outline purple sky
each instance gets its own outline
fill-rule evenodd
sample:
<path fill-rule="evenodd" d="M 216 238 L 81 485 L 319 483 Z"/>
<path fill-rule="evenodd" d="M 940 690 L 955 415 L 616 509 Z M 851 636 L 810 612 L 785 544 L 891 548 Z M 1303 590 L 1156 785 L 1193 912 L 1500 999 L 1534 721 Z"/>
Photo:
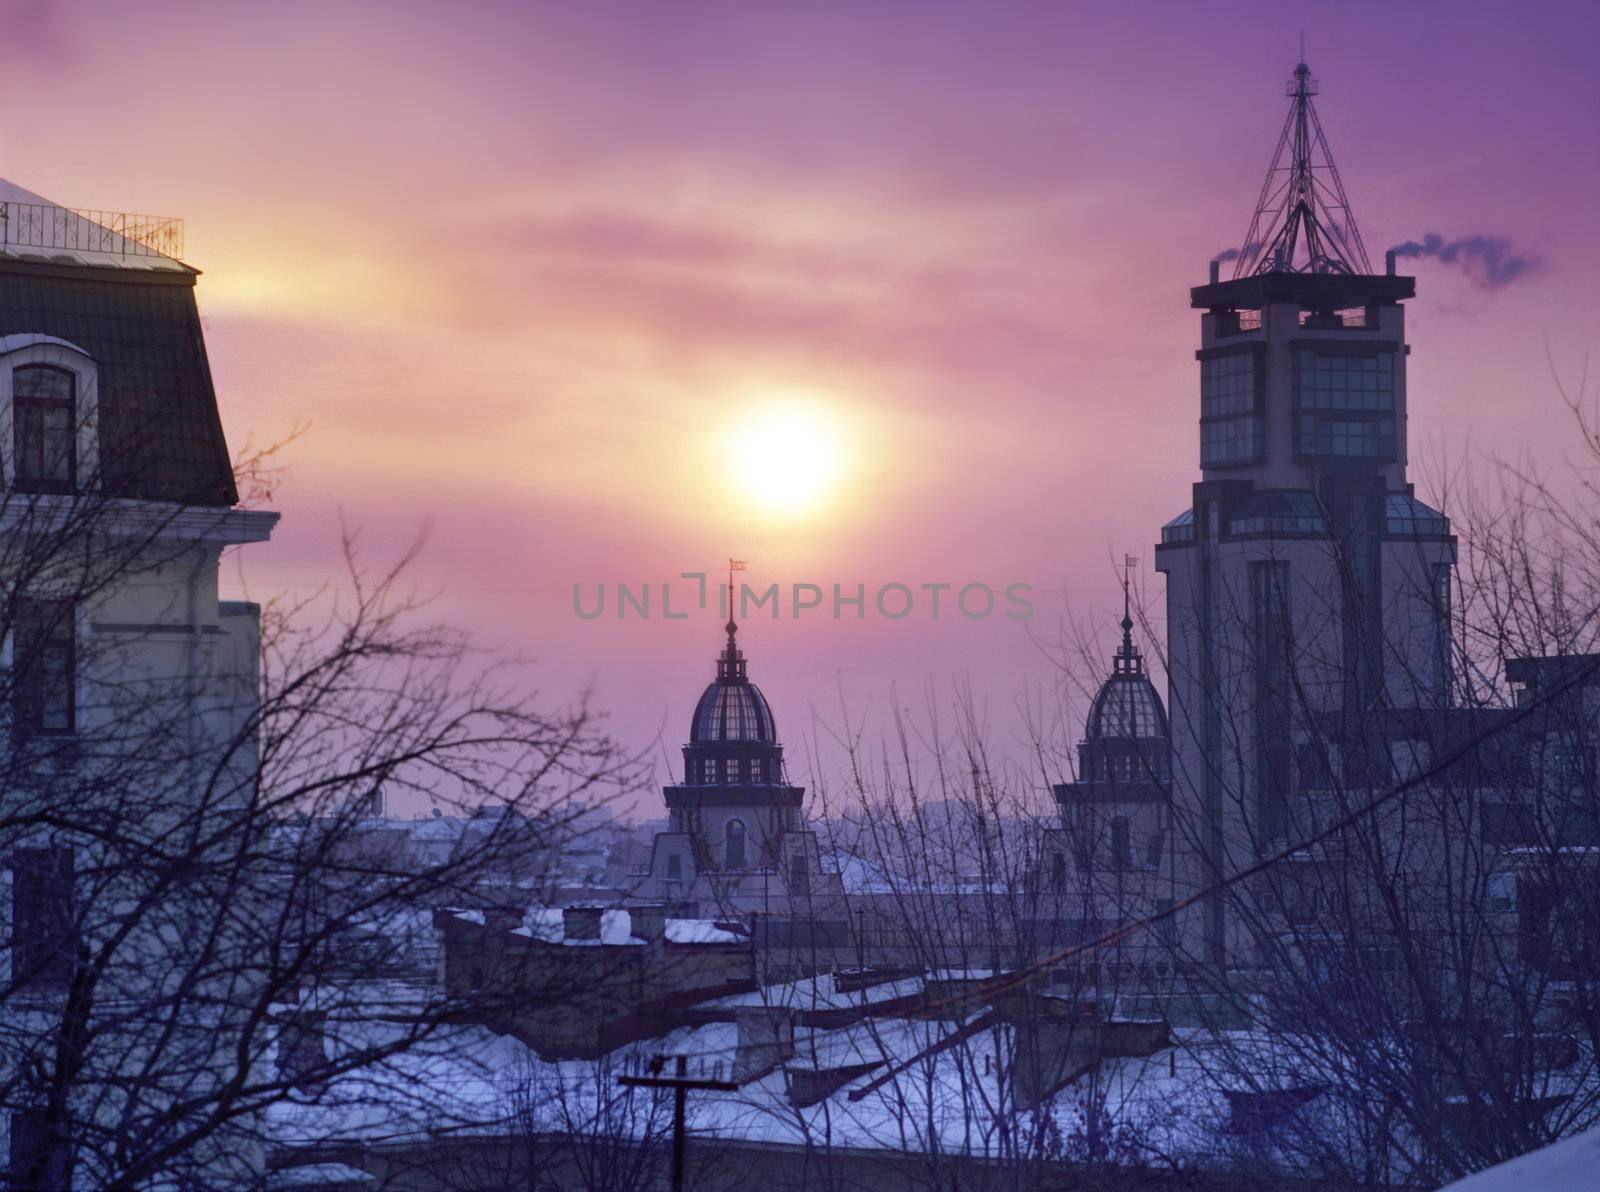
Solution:
<path fill-rule="evenodd" d="M 429 525 L 416 576 L 439 612 L 505 653 L 534 658 L 529 681 L 558 696 L 592 679 L 620 737 L 644 747 L 661 727 L 674 755 L 718 644 L 717 619 L 580 622 L 570 608 L 574 583 L 661 581 L 739 555 L 756 583 L 1032 583 L 1034 620 L 757 621 L 742 636 L 792 747 L 811 732 L 810 713 L 941 692 L 966 679 L 1005 723 L 1022 693 L 1053 693 L 1061 676 L 1036 643 L 1066 618 L 1113 635 L 1114 561 L 1131 551 L 1154 599 L 1149 546 L 1196 479 L 1196 317 L 1186 303 L 1211 254 L 1240 241 L 1280 122 L 1302 27 L 1324 122 L 1371 252 L 1430 233 L 1505 237 L 1542 266 L 1501 289 L 1437 261 L 1415 262 L 1420 296 L 1410 306 L 1412 476 L 1426 492 L 1428 460 L 1489 450 L 1558 459 L 1566 431 L 1548 360 L 1571 377 L 1594 346 L 1600 283 L 1597 18 L 1590 4 L 1080 5 L 1064 3 L 701 3 L 147 5 L 8 5 L 0 53 L 0 173 L 66 204 L 184 215 L 230 442 L 269 442 L 304 424 L 274 504 L 285 513 L 276 542 L 243 561 L 252 595 L 308 591 L 335 567 L 341 515 L 378 565 Z M 833 494 L 806 516 L 773 516 L 730 477 L 725 440 L 752 412 L 796 398 L 831 415 L 849 461 Z"/>

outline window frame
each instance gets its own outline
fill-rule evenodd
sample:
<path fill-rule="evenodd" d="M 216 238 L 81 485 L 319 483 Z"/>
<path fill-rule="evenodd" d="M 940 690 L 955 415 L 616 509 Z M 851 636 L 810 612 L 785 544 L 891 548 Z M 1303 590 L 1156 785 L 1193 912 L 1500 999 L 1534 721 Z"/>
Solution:
<path fill-rule="evenodd" d="M 54 363 L 30 361 L 15 365 L 12 370 L 11 420 L 12 424 L 12 473 L 16 490 L 22 493 L 48 495 L 72 495 L 78 491 L 79 433 L 78 399 L 79 379 L 75 371 Z M 45 421 L 51 411 L 64 411 L 67 421 L 65 432 L 66 479 L 38 476 L 27 479 L 24 475 L 24 461 L 34 453 L 24 450 L 24 411 L 29 415 L 29 421 L 38 418 L 39 453 L 41 466 L 47 432 Z M 18 394 L 19 377 L 40 372 L 65 377 L 68 391 L 65 396 L 50 397 Z"/>
<path fill-rule="evenodd" d="M 1117 871 L 1127 871 L 1133 869 L 1132 819 L 1124 814 L 1111 817 L 1109 829 L 1110 841 L 1111 868 Z"/>
<path fill-rule="evenodd" d="M 19 989 L 61 993 L 71 984 L 78 936 L 76 918 L 76 852 L 68 846 L 40 845 L 15 848 L 7 862 L 11 871 L 10 912 L 12 935 L 12 981 Z"/>

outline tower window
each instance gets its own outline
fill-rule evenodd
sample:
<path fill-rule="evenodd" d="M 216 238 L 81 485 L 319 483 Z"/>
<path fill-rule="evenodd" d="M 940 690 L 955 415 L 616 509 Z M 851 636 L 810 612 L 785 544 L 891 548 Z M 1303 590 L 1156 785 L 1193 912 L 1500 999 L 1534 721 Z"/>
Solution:
<path fill-rule="evenodd" d="M 1255 462 L 1264 452 L 1264 425 L 1261 417 L 1253 415 L 1220 419 L 1201 423 L 1201 467 L 1216 467 Z"/>
<path fill-rule="evenodd" d="M 1151 836 L 1148 844 L 1146 865 L 1148 869 L 1155 870 L 1159 868 L 1164 850 L 1165 834 L 1165 829 L 1157 829 Z"/>
<path fill-rule="evenodd" d="M 23 735 L 68 735 L 74 731 L 76 666 L 75 649 L 75 610 L 72 602 L 20 599 L 15 604 L 13 631 L 13 724 L 16 732 Z"/>
<path fill-rule="evenodd" d="M 1209 356 L 1201 360 L 1201 462 L 1203 467 L 1217 467 L 1254 462 L 1264 453 L 1264 425 L 1260 409 L 1260 380 L 1261 358 L 1258 352 L 1249 350 Z"/>
<path fill-rule="evenodd" d="M 1256 412 L 1256 355 L 1252 352 L 1237 352 L 1203 360 L 1201 382 L 1202 416 L 1206 418 Z"/>
<path fill-rule="evenodd" d="M 1290 661 L 1293 649 L 1290 614 L 1290 575 L 1288 562 L 1277 560 L 1250 563 L 1253 623 L 1253 653 L 1256 751 L 1255 780 L 1258 825 L 1264 839 L 1279 839 L 1287 829 L 1287 786 L 1291 746 L 1289 713 L 1291 688 Z"/>
<path fill-rule="evenodd" d="M 1111 821 L 1111 851 L 1113 869 L 1124 870 L 1132 867 L 1130 821 L 1126 816 L 1115 816 Z"/>
<path fill-rule="evenodd" d="M 1394 356 L 1392 352 L 1363 355 L 1331 354 L 1313 349 L 1302 349 L 1296 353 L 1299 408 L 1307 410 L 1351 411 L 1392 411 L 1394 407 Z"/>
<path fill-rule="evenodd" d="M 682 880 L 682 860 L 680 854 L 670 854 L 667 859 L 666 877 L 670 880 Z"/>
<path fill-rule="evenodd" d="M 75 378 L 70 371 L 49 366 L 39 365 L 17 368 L 13 374 L 13 410 L 16 486 L 22 492 L 68 494 L 76 490 L 76 415 Z"/>
<path fill-rule="evenodd" d="M 745 826 L 740 819 L 733 819 L 728 822 L 725 834 L 726 854 L 726 866 L 730 869 L 744 868 L 746 862 L 746 849 Z"/>

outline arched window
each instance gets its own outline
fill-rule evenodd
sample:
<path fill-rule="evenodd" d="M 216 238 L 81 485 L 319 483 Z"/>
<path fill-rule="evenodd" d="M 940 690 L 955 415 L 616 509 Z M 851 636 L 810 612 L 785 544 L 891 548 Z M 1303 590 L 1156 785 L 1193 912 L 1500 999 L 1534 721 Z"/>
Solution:
<path fill-rule="evenodd" d="M 733 819 L 728 822 L 725 833 L 726 849 L 726 867 L 730 869 L 739 869 L 745 867 L 745 828 L 741 820 Z"/>
<path fill-rule="evenodd" d="M 1131 868 L 1131 855 L 1130 826 L 1128 818 L 1124 816 L 1115 816 L 1111 822 L 1111 847 L 1113 868 L 1121 870 Z"/>
<path fill-rule="evenodd" d="M 75 375 L 64 369 L 46 365 L 26 365 L 13 372 L 13 412 L 15 479 L 18 491 L 36 493 L 72 493 L 76 490 L 77 474 L 76 442 L 77 434 Z"/>

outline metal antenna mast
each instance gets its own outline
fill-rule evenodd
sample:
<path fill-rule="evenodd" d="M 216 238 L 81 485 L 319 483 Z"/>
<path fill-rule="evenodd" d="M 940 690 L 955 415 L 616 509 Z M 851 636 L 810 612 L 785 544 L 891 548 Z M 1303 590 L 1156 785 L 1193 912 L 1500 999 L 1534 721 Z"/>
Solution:
<path fill-rule="evenodd" d="M 1292 101 L 1233 274 L 1237 278 L 1268 272 L 1371 274 L 1371 267 L 1345 191 L 1311 98 L 1319 91 L 1306 63 L 1298 63 L 1286 93 Z"/>

